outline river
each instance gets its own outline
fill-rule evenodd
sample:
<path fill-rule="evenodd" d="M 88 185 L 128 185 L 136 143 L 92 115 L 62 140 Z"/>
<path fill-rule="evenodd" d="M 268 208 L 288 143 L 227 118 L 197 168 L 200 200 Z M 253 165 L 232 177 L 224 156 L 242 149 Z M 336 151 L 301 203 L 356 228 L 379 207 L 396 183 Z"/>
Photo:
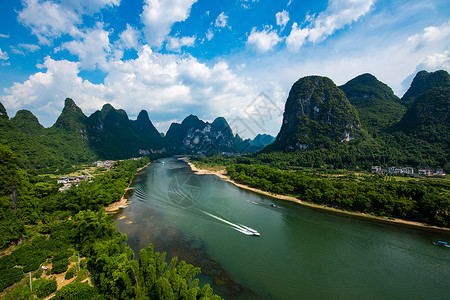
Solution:
<path fill-rule="evenodd" d="M 441 299 L 450 296 L 450 248 L 434 246 L 433 241 L 450 239 L 449 234 L 423 231 L 383 224 L 316 210 L 285 201 L 279 201 L 239 188 L 212 175 L 195 175 L 185 162 L 170 158 L 155 162 L 138 174 L 133 181 L 134 192 L 130 200 L 131 204 L 116 215 L 116 222 L 119 229 L 128 236 L 128 243 L 138 256 L 139 249 L 148 247 L 149 243 L 154 243 L 156 251 L 167 252 L 168 257 L 175 256 L 202 268 L 201 283 L 210 283 L 216 293 L 227 299 Z M 242 224 L 260 233 L 259 237 L 244 234 Z"/>

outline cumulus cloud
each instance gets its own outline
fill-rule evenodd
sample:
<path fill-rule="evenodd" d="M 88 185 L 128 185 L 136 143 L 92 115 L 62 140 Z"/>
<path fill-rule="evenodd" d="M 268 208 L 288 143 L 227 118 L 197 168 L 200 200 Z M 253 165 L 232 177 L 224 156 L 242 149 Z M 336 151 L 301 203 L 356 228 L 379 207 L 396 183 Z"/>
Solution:
<path fill-rule="evenodd" d="M 142 109 L 159 112 L 166 112 L 165 120 L 174 118 L 176 112 L 183 117 L 192 112 L 189 108 L 193 106 L 201 107 L 210 118 L 214 118 L 227 112 L 239 110 L 243 103 L 250 102 L 259 89 L 246 78 L 239 76 L 231 70 L 228 64 L 222 61 L 211 66 L 201 63 L 195 58 L 191 56 L 172 54 L 162 54 L 153 52 L 148 45 L 140 46 L 137 58 L 124 61 L 118 60 L 110 63 L 111 67 L 102 84 L 94 84 L 87 80 L 83 80 L 79 74 L 81 67 L 81 63 L 64 60 L 57 60 L 47 57 L 44 63 L 40 66 L 43 70 L 32 75 L 24 83 L 15 83 L 12 87 L 5 89 L 5 94 L 0 97 L 0 101 L 9 109 L 19 109 L 27 106 L 41 118 L 46 112 L 38 111 L 48 102 L 52 102 L 55 110 L 51 122 L 55 120 L 60 112 L 65 98 L 71 96 L 87 115 L 100 108 L 105 103 L 110 103 L 118 108 L 122 108 L 132 115 L 137 113 Z"/>
<path fill-rule="evenodd" d="M 326 10 L 322 12 L 317 16 L 307 16 L 306 20 L 308 24 L 302 29 L 298 24 L 294 23 L 290 34 L 286 39 L 288 46 L 291 50 L 298 50 L 303 45 L 306 40 L 313 42 L 313 43 L 322 41 L 329 36 L 338 30 L 356 21 L 360 18 L 368 13 L 373 6 L 374 0 L 331 0 Z"/>
<path fill-rule="evenodd" d="M 48 1 L 46 2 L 41 2 L 37 0 L 25 0 L 24 5 L 25 6 L 23 10 L 18 13 L 18 20 L 26 26 L 31 28 L 32 33 L 37 36 L 40 44 L 49 45 L 53 39 L 60 36 L 64 33 L 68 33 L 71 29 L 73 25 L 81 22 L 80 16 L 73 11 L 63 8 L 59 5 L 53 2 Z"/>
<path fill-rule="evenodd" d="M 169 34 L 174 23 L 186 20 L 189 16 L 191 7 L 198 0 L 145 0 L 145 2 L 141 16 L 141 20 L 145 26 L 144 31 L 148 44 L 155 47 L 160 48 Z"/>
<path fill-rule="evenodd" d="M 450 70 L 450 51 L 445 51 L 441 53 L 437 53 L 427 56 L 424 61 L 420 64 L 419 65 L 417 69 L 420 70 L 424 70 L 434 71 L 439 69 Z"/>
<path fill-rule="evenodd" d="M 266 26 L 262 31 L 258 31 L 255 27 L 253 27 L 249 36 L 247 40 L 247 44 L 252 45 L 253 45 L 261 52 L 266 52 L 272 49 L 276 44 L 282 40 L 278 35 L 279 34 L 275 31 L 271 29 L 273 28 L 269 26 Z"/>
<path fill-rule="evenodd" d="M 103 25 L 104 24 L 98 23 L 95 29 L 79 30 L 73 33 L 74 40 L 62 44 L 57 50 L 68 50 L 71 54 L 75 55 L 79 58 L 80 66 L 86 69 L 92 69 L 99 68 L 104 70 L 108 70 L 108 57 L 112 52 L 112 51 L 109 39 L 109 32 L 102 29 Z"/>
<path fill-rule="evenodd" d="M 408 39 L 408 44 L 412 47 L 417 49 L 421 47 L 428 46 L 431 44 L 442 42 L 448 43 L 448 38 L 450 35 L 450 21 L 449 21 L 438 27 L 432 26 L 424 28 L 423 33 L 419 33 L 411 36 Z"/>
<path fill-rule="evenodd" d="M 229 17 L 224 14 L 224 12 L 221 12 L 217 18 L 216 17 L 215 23 L 215 27 L 223 28 L 227 26 L 227 22 Z"/>
<path fill-rule="evenodd" d="M 166 49 L 172 51 L 176 52 L 180 52 L 182 47 L 186 47 L 184 46 L 190 47 L 194 46 L 196 38 L 195 36 L 190 36 L 192 37 L 180 37 L 182 38 L 174 37 L 169 37 L 169 38 L 166 45 Z"/>
<path fill-rule="evenodd" d="M 137 49 L 139 45 L 139 41 L 141 37 L 141 36 L 140 32 L 131 26 L 131 25 L 127 24 L 126 29 L 118 35 L 120 39 L 124 49 Z"/>
<path fill-rule="evenodd" d="M 289 21 L 290 20 L 289 16 L 289 12 L 288 12 L 284 10 L 283 11 L 276 13 L 276 24 L 281 27 L 281 30 L 285 30 L 284 29 L 286 25 Z"/>
<path fill-rule="evenodd" d="M 108 6 L 118 6 L 121 0 L 82 0 L 50 1 L 28 0 L 23 0 L 24 9 L 18 12 L 18 21 L 30 28 L 32 32 L 38 39 L 40 44 L 47 45 L 51 45 L 53 39 L 59 37 L 72 31 L 74 26 L 81 23 L 83 14 L 92 14 L 101 9 Z"/>

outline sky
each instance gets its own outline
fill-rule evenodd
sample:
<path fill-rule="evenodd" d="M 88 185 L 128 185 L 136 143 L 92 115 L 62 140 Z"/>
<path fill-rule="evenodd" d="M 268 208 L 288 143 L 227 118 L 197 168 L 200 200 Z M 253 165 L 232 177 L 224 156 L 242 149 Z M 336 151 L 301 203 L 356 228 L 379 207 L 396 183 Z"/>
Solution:
<path fill-rule="evenodd" d="M 245 138 L 252 137 L 261 132 L 276 136 L 281 126 L 283 109 L 291 87 L 301 77 L 312 75 L 328 76 L 339 86 L 363 73 L 370 73 L 391 87 L 396 95 L 401 97 L 418 71 L 450 70 L 450 6 L 447 0 L 320 0 L 312 1 L 290 0 L 7 0 L 0 3 L 0 101 L 12 118 L 19 109 L 29 109 L 45 127 L 52 126 L 61 112 L 66 98 L 72 98 L 87 116 L 108 103 L 127 112 L 130 119 L 135 119 L 139 112 L 145 108 L 158 131 L 165 133 L 172 122 L 180 122 L 190 113 L 208 122 L 220 116 L 226 117 L 234 132 Z"/>

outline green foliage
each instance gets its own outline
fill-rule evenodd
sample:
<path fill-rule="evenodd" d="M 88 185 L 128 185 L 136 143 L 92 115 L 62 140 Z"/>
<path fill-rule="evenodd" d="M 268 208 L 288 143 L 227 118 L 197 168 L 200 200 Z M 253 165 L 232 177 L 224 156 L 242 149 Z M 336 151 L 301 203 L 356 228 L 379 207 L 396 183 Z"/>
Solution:
<path fill-rule="evenodd" d="M 194 276 L 198 274 L 199 270 L 183 262 L 172 261 L 168 268 L 163 270 L 167 265 L 164 260 L 165 256 L 151 251 L 151 257 L 158 257 L 159 272 L 149 290 L 145 290 L 146 283 L 138 279 L 145 271 L 134 258 L 134 252 L 126 245 L 126 236 L 120 233 L 111 217 L 105 214 L 104 206 L 120 198 L 137 169 L 148 163 L 148 158 L 118 162 L 113 170 L 97 176 L 93 182 L 84 182 L 78 187 L 73 187 L 64 193 L 59 193 L 54 185 L 31 176 L 17 167 L 17 160 L 9 149 L 0 147 L 0 154 L 4 159 L 0 167 L 4 168 L 5 173 L 0 175 L 0 180 L 16 184 L 2 189 L 5 208 L 0 217 L 4 217 L 6 212 L 27 224 L 42 222 L 37 228 L 49 236 L 36 235 L 31 242 L 23 244 L 10 254 L 0 258 L 0 286 L 1 290 L 23 278 L 25 272 L 37 270 L 46 259 L 52 259 L 52 274 L 61 273 L 67 270 L 69 258 L 75 249 L 85 256 L 95 290 L 83 284 L 72 285 L 58 294 L 58 298 L 79 299 L 134 299 L 141 296 L 162 295 L 169 300 L 176 294 L 178 299 L 199 299 L 205 296 L 214 299 L 221 299 L 214 295 L 209 287 L 200 289 Z M 56 281 L 39 279 L 33 283 L 33 289 L 39 298 L 50 294 L 56 290 Z M 17 209 L 13 209 L 9 197 L 15 185 L 17 192 Z M 86 277 L 86 271 L 82 270 L 75 281 L 79 281 Z M 73 266 L 66 274 L 67 279 L 73 277 L 74 269 Z M 20 237 L 20 231 L 15 233 Z"/>
<path fill-rule="evenodd" d="M 381 177 L 373 176 L 360 176 L 357 180 L 352 177 L 336 178 L 319 177 L 298 172 L 290 172 L 279 170 L 265 166 L 245 165 L 230 165 L 226 168 L 231 178 L 247 185 L 273 193 L 293 195 L 302 200 L 346 210 L 368 213 L 382 216 L 397 217 L 426 223 L 444 227 L 450 226 L 450 218 L 447 213 L 450 209 L 450 185 L 438 186 L 426 181 L 404 181 L 398 182 Z"/>
<path fill-rule="evenodd" d="M 33 281 L 33 291 L 36 295 L 37 297 L 42 298 L 47 296 L 55 292 L 57 288 L 57 282 L 53 279 L 38 279 L 40 280 Z"/>
<path fill-rule="evenodd" d="M 0 271 L 0 292 L 4 290 L 7 287 L 19 281 L 24 277 L 24 273 L 23 273 L 21 268 L 18 268 L 11 267 L 7 268 L 2 268 Z"/>
<path fill-rule="evenodd" d="M 151 299 L 222 299 L 218 296 L 213 294 L 213 290 L 206 284 L 202 289 L 198 286 L 198 280 L 194 277 L 200 273 L 200 268 L 194 268 L 193 266 L 182 261 L 178 264 L 177 258 L 173 258 L 168 266 L 165 259 L 165 253 L 155 253 L 152 245 L 150 245 L 147 250 L 141 249 L 139 257 L 139 267 L 138 282 L 140 282 L 139 289 L 140 296 L 147 296 Z"/>
<path fill-rule="evenodd" d="M 20 284 L 10 291 L 6 292 L 6 294 L 4 294 L 2 299 L 7 300 L 33 300 L 36 298 L 32 294 L 30 290 L 30 288 L 28 284 L 24 283 Z"/>
<path fill-rule="evenodd" d="M 37 237 L 30 243 L 22 245 L 10 255 L 0 258 L 0 270 L 11 268 L 15 266 L 21 266 L 23 272 L 27 272 L 36 270 L 42 262 L 46 260 L 48 253 L 48 245 L 47 240 L 43 237 Z"/>
<path fill-rule="evenodd" d="M 67 271 L 68 267 L 68 253 L 66 252 L 59 252 L 58 254 L 53 257 L 52 264 L 52 274 L 59 274 L 64 272 Z"/>
<path fill-rule="evenodd" d="M 279 150 L 283 151 L 303 148 L 316 149 L 324 148 L 329 149 L 336 143 L 340 143 L 350 137 L 353 139 L 361 136 L 359 120 L 356 109 L 351 105 L 345 95 L 329 78 L 317 76 L 308 76 L 298 80 L 291 88 L 286 104 L 282 126 L 275 142 L 265 148 L 272 151 Z"/>
<path fill-rule="evenodd" d="M 395 96 L 391 88 L 379 81 L 372 74 L 363 74 L 351 80 L 339 88 L 343 90 L 350 102 L 357 110 L 363 128 L 374 134 L 390 126 L 399 121 L 407 109 L 400 103 L 398 97 Z"/>
<path fill-rule="evenodd" d="M 54 300 L 82 300 L 101 299 L 98 294 L 95 288 L 90 286 L 88 283 L 84 282 L 85 283 L 71 283 L 65 286 L 58 290 L 53 298 L 50 299 Z"/>
<path fill-rule="evenodd" d="M 66 280 L 73 278 L 76 272 L 76 266 L 73 266 L 69 268 L 65 275 L 65 279 L 68 279 Z"/>

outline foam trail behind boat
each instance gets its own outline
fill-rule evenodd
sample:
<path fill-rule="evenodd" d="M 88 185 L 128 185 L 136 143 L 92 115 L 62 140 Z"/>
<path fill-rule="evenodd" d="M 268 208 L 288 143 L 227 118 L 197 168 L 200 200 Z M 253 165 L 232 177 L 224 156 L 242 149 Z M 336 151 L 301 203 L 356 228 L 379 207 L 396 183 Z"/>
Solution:
<path fill-rule="evenodd" d="M 242 225 L 235 224 L 219 217 L 204 211 L 204 213 L 211 217 L 220 221 L 231 226 L 233 229 L 238 231 L 247 235 L 255 235 L 256 232 L 257 234 L 257 231 L 246 226 Z"/>

